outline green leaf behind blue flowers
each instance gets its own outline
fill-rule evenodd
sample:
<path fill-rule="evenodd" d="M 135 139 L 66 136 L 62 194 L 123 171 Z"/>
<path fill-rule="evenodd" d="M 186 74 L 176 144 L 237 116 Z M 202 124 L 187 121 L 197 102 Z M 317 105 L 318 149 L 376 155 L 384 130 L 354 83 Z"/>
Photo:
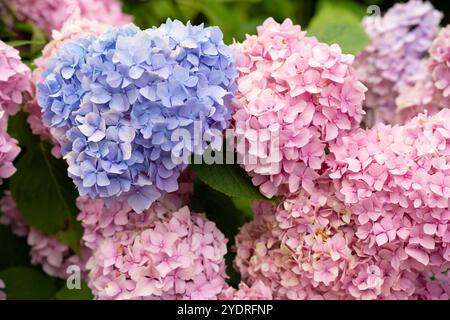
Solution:
<path fill-rule="evenodd" d="M 344 53 L 356 54 L 363 50 L 369 43 L 369 39 L 361 24 L 362 19 L 365 13 L 364 7 L 352 2 L 346 1 L 339 1 L 321 0 L 318 5 L 318 12 L 311 21 L 307 29 L 309 36 L 316 36 L 319 40 L 328 44 L 332 44 L 336 43 L 340 45 Z"/>

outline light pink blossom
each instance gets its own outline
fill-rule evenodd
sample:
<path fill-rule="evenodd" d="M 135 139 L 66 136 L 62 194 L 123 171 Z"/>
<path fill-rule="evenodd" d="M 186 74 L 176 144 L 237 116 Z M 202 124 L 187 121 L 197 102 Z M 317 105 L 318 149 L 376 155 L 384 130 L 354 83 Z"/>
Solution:
<path fill-rule="evenodd" d="M 29 83 L 31 72 L 27 66 L 21 62 L 21 59 L 19 55 L 19 51 L 11 47 L 0 40 L 0 120 L 0 127 L 2 130 L 6 130 L 6 125 L 8 116 L 14 114 L 19 110 L 19 106 L 23 101 L 22 93 L 27 91 L 29 88 Z"/>
<path fill-rule="evenodd" d="M 334 180 L 338 198 L 344 201 L 355 217 L 357 237 L 366 243 L 369 249 L 373 248 L 379 250 L 395 248 L 395 252 L 389 259 L 396 268 L 406 268 L 417 272 L 432 268 L 443 269 L 450 261 L 450 231 L 449 227 L 450 213 L 449 207 L 450 189 L 450 128 L 449 124 L 450 110 L 445 109 L 433 116 L 419 115 L 403 126 L 389 126 L 380 124 L 369 130 L 356 130 L 353 134 L 341 138 L 330 147 L 331 152 L 329 164 L 331 169 L 329 175 Z"/>
<path fill-rule="evenodd" d="M 94 250 L 104 238 L 112 237 L 115 234 L 127 230 L 143 230 L 154 224 L 153 219 L 160 219 L 169 215 L 188 203 L 189 197 L 193 191 L 192 174 L 188 169 L 179 177 L 179 189 L 174 193 L 169 193 L 165 194 L 153 204 L 150 208 L 139 214 L 134 211 L 127 203 L 113 201 L 107 205 L 100 199 L 91 199 L 85 196 L 77 198 L 77 205 L 80 211 L 78 218 L 83 227 L 83 238 L 84 245 Z"/>
<path fill-rule="evenodd" d="M 430 70 L 431 78 L 435 88 L 440 92 L 444 99 L 448 102 L 450 98 L 450 25 L 442 29 L 434 41 L 430 49 Z"/>
<path fill-rule="evenodd" d="M 208 221 L 203 215 L 189 212 L 189 208 L 185 206 L 169 215 L 157 217 L 149 220 L 145 228 L 117 232 L 99 242 L 87 264 L 89 271 L 89 285 L 97 299 L 216 299 L 225 287 L 225 268 L 226 240 L 223 235 L 212 222 Z"/>
<path fill-rule="evenodd" d="M 434 86 L 428 74 L 426 79 L 422 81 L 418 81 L 414 86 L 406 86 L 400 87 L 398 95 L 395 101 L 397 106 L 396 113 L 393 117 L 391 123 L 404 124 L 420 113 L 427 112 L 428 115 L 433 115 L 435 114 L 445 107 L 446 103 L 442 95 Z"/>
<path fill-rule="evenodd" d="M 429 57 L 427 61 L 427 73 L 426 78 L 418 82 L 413 86 L 404 86 L 399 88 L 399 95 L 396 100 L 397 108 L 397 123 L 405 123 L 416 115 L 422 112 L 427 112 L 428 115 L 432 115 L 438 112 L 442 109 L 449 107 L 450 87 L 450 25 L 441 30 L 431 46 L 429 53 Z"/>
<path fill-rule="evenodd" d="M 342 53 L 340 47 L 335 44 L 330 46 L 319 42 L 315 37 L 308 37 L 288 18 L 280 25 L 270 17 L 257 30 L 258 34 L 250 36 L 242 43 L 234 43 L 232 47 L 239 75 L 237 81 L 238 89 L 233 118 L 239 145 L 236 150 L 243 158 L 243 166 L 253 179 L 253 183 L 258 186 L 263 194 L 268 197 L 278 194 L 297 192 L 302 187 L 310 191 L 314 180 L 318 177 L 325 159 L 325 148 L 339 136 L 344 135 L 351 129 L 358 126 L 363 114 L 362 103 L 366 89 L 363 84 L 356 79 L 352 68 L 353 56 Z"/>
<path fill-rule="evenodd" d="M 0 184 L 2 184 L 3 180 L 12 176 L 16 172 L 16 168 L 14 166 L 13 162 L 20 152 L 20 148 L 17 141 L 9 136 L 9 135 L 0 128 Z"/>
<path fill-rule="evenodd" d="M 411 299 L 415 293 L 417 274 L 407 267 L 399 267 L 390 260 L 404 259 L 395 246 L 387 246 L 380 248 L 360 239 L 356 232 L 358 224 L 357 217 L 336 196 L 332 185 L 326 181 L 319 181 L 314 193 L 310 195 L 303 190 L 289 197 L 277 206 L 266 202 L 258 202 L 253 206 L 255 217 L 254 221 L 244 225 L 236 238 L 236 253 L 235 265 L 245 283 L 252 285 L 260 281 L 271 288 L 274 299 Z"/>
<path fill-rule="evenodd" d="M 60 0 L 56 2 L 51 0 L 12 0 L 16 13 L 20 19 L 27 20 L 32 22 L 49 34 L 54 30 L 60 30 L 64 23 L 70 19 L 88 19 L 97 21 L 101 23 L 119 26 L 131 22 L 131 17 L 122 12 L 120 1 L 116 0 Z"/>
<path fill-rule="evenodd" d="M 3 280 L 1 278 L 0 280 L 0 300 L 6 300 L 7 297 L 5 293 L 2 289 L 5 289 L 5 284 Z"/>
<path fill-rule="evenodd" d="M 272 290 L 261 281 L 256 281 L 253 285 L 249 287 L 248 285 L 242 282 L 238 284 L 240 288 L 236 289 L 231 286 L 223 290 L 219 298 L 221 300 L 272 300 Z"/>
<path fill-rule="evenodd" d="M 421 287 L 417 289 L 417 295 L 418 299 L 429 300 L 450 300 L 450 274 L 448 270 L 444 272 L 428 273 L 421 275 Z"/>
<path fill-rule="evenodd" d="M 363 25 L 370 39 L 370 43 L 364 51 L 357 55 L 355 62 L 355 69 L 359 79 L 369 88 L 364 105 L 367 112 L 364 122 L 367 127 L 371 127 L 379 122 L 396 123 L 396 100 L 402 87 L 411 87 L 427 78 L 427 63 L 426 56 L 433 40 L 439 31 L 439 24 L 442 18 L 442 14 L 433 8 L 430 2 L 419 0 L 411 0 L 405 3 L 397 3 L 385 13 L 382 17 L 377 15 L 365 17 L 363 21 Z"/>

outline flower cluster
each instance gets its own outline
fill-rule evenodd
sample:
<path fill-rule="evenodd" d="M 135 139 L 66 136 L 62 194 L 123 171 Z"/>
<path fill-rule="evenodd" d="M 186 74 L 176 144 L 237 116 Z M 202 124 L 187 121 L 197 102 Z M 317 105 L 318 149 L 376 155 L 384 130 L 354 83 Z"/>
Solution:
<path fill-rule="evenodd" d="M 52 155 L 58 158 L 61 156 L 61 152 L 59 142 L 55 139 L 51 133 L 49 128 L 44 125 L 42 121 L 42 113 L 40 108 L 36 100 L 36 89 L 35 84 L 40 81 L 36 69 L 33 73 L 31 79 L 31 83 L 30 96 L 27 100 L 25 104 L 25 110 L 28 114 L 27 121 L 33 134 L 39 136 L 43 140 L 49 141 L 53 146 L 51 151 Z"/>
<path fill-rule="evenodd" d="M 220 300 L 272 300 L 272 290 L 261 281 L 255 281 L 251 287 L 246 284 L 242 282 L 239 284 L 239 288 L 236 290 L 235 288 L 231 287 L 224 289 L 219 297 Z"/>
<path fill-rule="evenodd" d="M 51 276 L 65 279 L 69 276 L 68 269 L 71 266 L 77 266 L 84 276 L 86 275 L 85 264 L 90 255 L 90 251 L 85 248 L 82 248 L 80 256 L 74 253 L 68 246 L 57 239 L 30 228 L 30 232 L 27 237 L 27 242 L 30 246 L 31 263 L 33 264 L 42 266 L 43 271 Z"/>
<path fill-rule="evenodd" d="M 19 211 L 14 201 L 9 192 L 6 192 L 5 196 L 0 199 L 0 206 L 3 214 L 0 218 L 0 224 L 9 225 L 13 233 L 18 236 L 27 237 L 27 241 L 30 247 L 31 262 L 36 265 L 41 265 L 43 270 L 51 276 L 66 279 L 69 275 L 67 272 L 67 268 L 72 265 L 77 265 L 83 272 L 85 263 L 90 253 L 89 249 L 83 248 L 81 253 L 81 257 L 75 254 L 69 247 L 53 237 L 44 234 L 28 226 Z"/>
<path fill-rule="evenodd" d="M 355 68 L 359 78 L 368 88 L 365 104 L 367 115 L 365 121 L 367 126 L 371 127 L 378 122 L 391 122 L 395 117 L 396 106 L 395 101 L 402 86 L 412 86 L 418 81 L 427 77 L 426 54 L 439 30 L 439 24 L 443 15 L 429 3 L 421 0 L 410 0 L 409 2 L 394 5 L 383 17 L 375 16 L 367 17 L 362 21 L 371 41 L 370 45 L 361 53 L 357 57 L 355 61 Z"/>
<path fill-rule="evenodd" d="M 110 237 L 117 233 L 128 230 L 142 230 L 152 225 L 154 220 L 167 216 L 176 211 L 188 203 L 189 196 L 193 191 L 193 186 L 189 172 L 183 172 L 179 182 L 179 190 L 175 193 L 169 193 L 165 194 L 151 205 L 150 208 L 137 215 L 126 203 L 114 201 L 107 207 L 102 199 L 91 199 L 85 196 L 77 198 L 77 205 L 80 211 L 78 218 L 82 225 L 84 231 L 82 239 L 85 246 L 91 249 L 95 249 L 103 239 Z"/>
<path fill-rule="evenodd" d="M 429 51 L 429 57 L 427 60 L 427 74 L 425 78 L 417 82 L 413 85 L 406 85 L 399 88 L 399 93 L 396 99 L 397 114 L 395 118 L 397 123 L 405 123 L 421 112 L 426 111 L 428 115 L 432 115 L 449 106 L 450 88 L 450 26 L 442 29 L 434 41 Z"/>
<path fill-rule="evenodd" d="M 5 122 L 3 119 L 8 115 L 14 114 L 19 110 L 19 106 L 22 102 L 22 92 L 27 91 L 29 87 L 30 70 L 26 65 L 21 62 L 21 59 L 17 50 L 9 46 L 0 40 L 0 71 L 1 69 L 0 78 L 0 110 L 1 124 L 2 130 L 5 126 Z"/>
<path fill-rule="evenodd" d="M 16 169 L 13 164 L 14 160 L 20 152 L 20 149 L 17 144 L 17 140 L 10 137 L 4 130 L 0 129 L 0 185 L 4 179 L 11 177 L 16 171 Z"/>
<path fill-rule="evenodd" d="M 6 300 L 6 294 L 1 290 L 4 289 L 5 289 L 5 284 L 3 280 L 1 278 L 0 280 L 0 300 Z"/>
<path fill-rule="evenodd" d="M 430 49 L 430 72 L 431 80 L 435 88 L 440 92 L 444 99 L 448 102 L 450 98 L 450 25 L 442 29 L 434 41 Z M 447 107 L 450 105 L 446 105 L 443 107 Z"/>
<path fill-rule="evenodd" d="M 430 80 L 429 74 L 426 79 L 419 81 L 413 86 L 404 86 L 399 89 L 398 95 L 395 101 L 396 103 L 396 112 L 392 119 L 391 123 L 404 124 L 419 114 L 425 112 L 429 115 L 433 115 L 439 112 L 444 107 L 444 100 L 441 95 Z"/>
<path fill-rule="evenodd" d="M 183 207 L 176 212 L 150 220 L 144 229 L 124 230 L 104 239 L 96 248 L 87 264 L 89 271 L 89 285 L 97 299 L 215 299 L 222 291 L 225 286 L 225 268 L 226 240 L 223 235 L 212 222 L 208 221 L 203 215 L 191 213 L 187 207 Z"/>
<path fill-rule="evenodd" d="M 108 25 L 91 20 L 85 19 L 71 19 L 62 26 L 61 30 L 53 30 L 51 41 L 43 48 L 41 56 L 34 61 L 36 67 L 32 74 L 31 83 L 31 93 L 26 102 L 25 110 L 29 113 L 27 120 L 34 135 L 38 135 L 44 140 L 50 141 L 54 146 L 52 153 L 58 158 L 61 154 L 59 142 L 51 135 L 51 130 L 42 123 L 42 113 L 37 101 L 36 85 L 42 80 L 42 74 L 48 67 L 52 58 L 56 55 L 57 51 L 65 44 L 74 42 L 81 38 L 87 38 L 91 36 L 98 36 L 107 31 Z"/>
<path fill-rule="evenodd" d="M 448 270 L 445 272 L 436 274 L 432 273 L 427 273 L 420 275 L 420 287 L 417 291 L 416 295 L 418 299 L 425 300 L 450 300 L 450 274 Z"/>
<path fill-rule="evenodd" d="M 30 71 L 28 67 L 20 61 L 19 51 L 9 46 L 0 40 L 0 129 L 0 185 L 3 181 L 3 179 L 8 178 L 14 174 L 16 170 L 12 162 L 16 158 L 20 151 L 16 140 L 10 137 L 6 130 L 9 115 L 16 113 L 19 109 L 19 106 L 22 101 L 22 92 L 28 90 L 28 83 L 30 76 Z"/>
<path fill-rule="evenodd" d="M 236 66 L 239 73 L 236 109 L 233 118 L 237 136 L 245 141 L 243 148 L 236 150 L 244 156 L 243 167 L 252 176 L 254 185 L 259 185 L 262 193 L 268 197 L 289 192 L 297 192 L 301 186 L 311 191 L 312 182 L 317 178 L 325 159 L 325 150 L 330 142 L 359 125 L 363 115 L 362 104 L 366 88 L 356 78 L 352 69 L 353 56 L 342 54 L 340 47 L 336 44 L 329 46 L 312 37 L 308 37 L 288 19 L 279 24 L 269 17 L 259 28 L 257 36 L 250 36 L 242 43 L 236 43 L 231 46 L 236 59 Z M 279 142 L 268 146 L 268 141 L 275 141 Z"/>
<path fill-rule="evenodd" d="M 0 209 L 2 213 L 0 217 L 0 224 L 8 226 L 13 234 L 20 237 L 25 237 L 29 234 L 30 230 L 29 226 L 23 218 L 18 209 L 9 191 L 6 191 L 4 196 L 0 200 Z"/>
<path fill-rule="evenodd" d="M 121 4 L 119 0 L 60 0 L 57 2 L 50 0 L 12 0 L 16 13 L 20 19 L 31 21 L 50 35 L 53 30 L 58 30 L 63 26 L 65 22 L 71 19 L 75 20 L 83 18 L 97 21 L 103 23 L 113 25 L 122 25 L 131 21 L 131 17 L 122 13 Z"/>
<path fill-rule="evenodd" d="M 243 227 L 236 238 L 237 254 L 235 262 L 237 268 L 241 273 L 243 280 L 251 284 L 261 281 L 271 289 L 275 299 L 416 299 L 427 290 L 418 279 L 414 264 L 407 262 L 408 256 L 407 251 L 396 243 L 384 244 L 369 240 L 363 237 L 359 216 L 354 215 L 336 196 L 333 186 L 325 182 L 312 196 L 303 191 L 287 199 L 278 206 L 268 203 L 256 203 L 254 208 L 255 220 Z M 388 224 L 384 221 L 376 225 L 379 230 Z M 439 281 L 438 285 L 445 287 L 447 282 Z"/>
<path fill-rule="evenodd" d="M 358 237 L 373 246 L 382 248 L 396 246 L 397 252 L 390 261 L 401 261 L 403 268 L 409 268 L 420 271 L 430 269 L 436 274 L 446 271 L 450 264 L 450 229 L 449 225 L 450 215 L 449 207 L 450 189 L 450 165 L 448 161 L 450 153 L 450 127 L 448 122 L 450 110 L 446 109 L 431 117 L 421 114 L 403 126 L 387 126 L 380 124 L 369 131 L 360 130 L 347 137 L 343 137 L 330 147 L 334 156 L 330 161 L 331 172 L 330 177 L 334 180 L 339 196 L 347 205 L 357 218 L 358 224 L 356 231 Z"/>
<path fill-rule="evenodd" d="M 127 200 L 129 205 L 137 212 L 145 211 L 163 192 L 172 192 L 178 189 L 177 180 L 182 170 L 186 167 L 191 153 L 202 154 L 210 143 L 203 137 L 213 130 L 221 131 L 227 127 L 231 111 L 229 107 L 234 87 L 235 68 L 230 49 L 223 43 L 221 31 L 216 27 L 184 25 L 178 21 L 168 21 L 159 27 L 142 31 L 132 25 L 112 29 L 98 37 L 84 38 L 72 43 L 62 46 L 43 75 L 44 81 L 38 85 L 38 102 L 42 109 L 44 123 L 54 129 L 53 134 L 62 146 L 62 153 L 69 165 L 69 173 L 81 194 L 96 198 Z"/>

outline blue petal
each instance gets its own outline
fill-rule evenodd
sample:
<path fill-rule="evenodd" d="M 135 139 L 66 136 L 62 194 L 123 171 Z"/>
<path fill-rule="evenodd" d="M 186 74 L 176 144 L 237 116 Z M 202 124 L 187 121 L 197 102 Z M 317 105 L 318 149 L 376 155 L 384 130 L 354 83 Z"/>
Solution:
<path fill-rule="evenodd" d="M 110 108 L 114 110 L 123 112 L 128 110 L 130 106 L 129 107 L 128 101 L 126 101 L 122 94 L 118 93 L 117 94 L 113 94 L 113 95 L 109 103 Z"/>

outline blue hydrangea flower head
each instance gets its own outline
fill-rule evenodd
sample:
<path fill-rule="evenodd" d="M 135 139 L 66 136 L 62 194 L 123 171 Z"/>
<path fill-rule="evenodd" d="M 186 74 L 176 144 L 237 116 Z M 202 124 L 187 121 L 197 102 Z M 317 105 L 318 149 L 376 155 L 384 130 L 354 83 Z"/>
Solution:
<path fill-rule="evenodd" d="M 224 44 L 221 30 L 215 27 L 194 26 L 169 19 L 161 26 L 142 31 L 132 24 L 110 30 L 97 38 L 83 39 L 62 47 L 44 74 L 44 80 L 38 85 L 39 95 L 38 101 L 42 109 L 44 122 L 47 126 L 51 127 L 62 147 L 63 155 L 69 166 L 68 172 L 82 195 L 88 195 L 92 198 L 117 199 L 126 200 L 136 212 L 142 212 L 164 193 L 178 190 L 178 177 L 188 164 L 173 160 L 174 152 L 182 159 L 190 158 L 190 151 L 200 155 L 210 146 L 208 142 L 193 139 L 186 143 L 186 150 L 180 150 L 178 141 L 174 141 L 173 136 L 176 131 L 182 129 L 193 137 L 197 128 L 202 136 L 209 130 L 214 129 L 222 131 L 228 126 L 231 115 L 230 103 L 234 93 L 236 72 L 233 57 L 229 48 Z"/>

